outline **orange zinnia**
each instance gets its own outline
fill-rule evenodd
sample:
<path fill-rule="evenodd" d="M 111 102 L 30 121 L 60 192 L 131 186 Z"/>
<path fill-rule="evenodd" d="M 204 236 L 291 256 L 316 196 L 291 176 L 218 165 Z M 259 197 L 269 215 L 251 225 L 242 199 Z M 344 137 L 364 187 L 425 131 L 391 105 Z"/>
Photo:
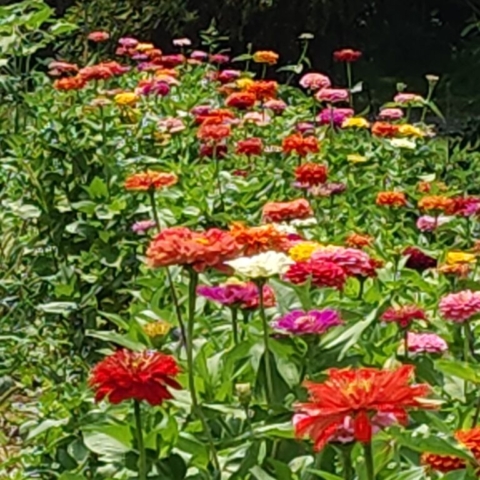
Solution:
<path fill-rule="evenodd" d="M 405 194 L 403 192 L 387 191 L 385 192 L 379 192 L 376 199 L 376 204 L 379 206 L 384 206 L 401 207 L 406 206 L 407 202 Z"/>
<path fill-rule="evenodd" d="M 427 452 L 422 455 L 422 463 L 430 467 L 431 469 L 445 473 L 455 470 L 466 468 L 466 464 L 465 460 L 454 456 L 429 453 Z M 480 458 L 480 427 L 476 427 L 469 430 L 465 430 L 457 431 L 454 436 L 459 443 L 470 451 L 478 461 Z"/>
<path fill-rule="evenodd" d="M 381 137 L 391 138 L 398 134 L 399 129 L 399 125 L 395 125 L 385 122 L 375 122 L 372 126 L 371 131 L 373 135 Z"/>
<path fill-rule="evenodd" d="M 273 65 L 277 63 L 279 56 L 278 54 L 272 51 L 258 51 L 253 54 L 253 58 L 254 62 L 259 63 L 264 63 L 266 64 Z"/>
<path fill-rule="evenodd" d="M 313 216 L 313 211 L 310 206 L 309 202 L 305 199 L 299 199 L 287 202 L 269 202 L 264 205 L 262 213 L 263 213 L 263 219 L 268 222 L 278 222 L 308 218 Z"/>
<path fill-rule="evenodd" d="M 428 211 L 432 210 L 443 211 L 450 209 L 454 203 L 453 200 L 447 197 L 439 195 L 433 195 L 429 196 L 426 196 L 420 199 L 418 203 L 418 207 L 423 210 Z"/>
<path fill-rule="evenodd" d="M 197 138 L 203 141 L 215 143 L 219 142 L 223 139 L 229 137 L 231 133 L 231 129 L 229 125 L 213 124 L 203 123 L 200 127 L 197 133 Z"/>
<path fill-rule="evenodd" d="M 303 416 L 295 425 L 296 434 L 299 438 L 309 434 L 314 442 L 314 447 L 317 451 L 321 450 L 338 428 L 342 426 L 345 420 L 349 417 L 353 420 L 354 434 L 355 439 L 361 442 L 369 443 L 373 436 L 371 417 L 376 413 L 390 414 L 400 422 L 407 422 L 407 410 L 413 408 L 434 408 L 434 404 L 423 398 L 430 390 L 429 386 L 425 384 L 409 385 L 410 381 L 413 377 L 414 367 L 410 365 L 404 365 L 393 371 L 389 371 L 372 368 L 346 369 L 328 369 L 328 379 L 322 383 L 306 382 L 305 385 L 310 395 L 309 402 L 296 404 L 296 410 Z"/>
<path fill-rule="evenodd" d="M 259 80 L 251 83 L 246 86 L 246 91 L 255 95 L 256 99 L 260 101 L 265 101 L 276 97 L 276 94 L 278 89 L 278 85 L 276 81 Z"/>
<path fill-rule="evenodd" d="M 69 90 L 79 90 L 85 87 L 86 83 L 86 79 L 79 75 L 71 77 L 67 77 L 56 80 L 53 85 L 55 89 L 68 91 Z"/>
<path fill-rule="evenodd" d="M 288 154 L 295 153 L 300 156 L 305 156 L 309 153 L 319 153 L 319 146 L 318 142 L 316 138 L 311 136 L 307 137 L 303 137 L 300 133 L 295 133 L 284 138 L 282 142 L 282 148 L 284 153 Z"/>
<path fill-rule="evenodd" d="M 287 235 L 279 231 L 274 225 L 270 224 L 253 227 L 248 227 L 240 222 L 234 222 L 230 228 L 230 232 L 233 237 L 242 250 L 242 255 L 249 256 L 272 250 L 277 251 L 288 251 L 290 244 Z"/>
<path fill-rule="evenodd" d="M 208 267 L 222 267 L 224 261 L 235 258 L 239 252 L 239 248 L 233 236 L 228 232 L 213 228 L 203 232 L 196 232 L 184 227 L 172 227 L 161 231 L 151 242 L 147 251 L 147 256 L 149 263 L 152 267 L 163 267 L 173 265 L 191 266 L 198 271 L 202 271 Z"/>
<path fill-rule="evenodd" d="M 371 245 L 374 239 L 371 236 L 362 234 L 352 233 L 347 236 L 346 241 L 346 245 L 350 247 L 357 248 L 362 248 Z"/>
<path fill-rule="evenodd" d="M 146 191 L 151 189 L 155 190 L 174 185 L 178 181 L 178 177 L 173 173 L 154 171 L 148 171 L 140 173 L 134 174 L 127 178 L 124 185 L 127 190 L 138 191 Z"/>

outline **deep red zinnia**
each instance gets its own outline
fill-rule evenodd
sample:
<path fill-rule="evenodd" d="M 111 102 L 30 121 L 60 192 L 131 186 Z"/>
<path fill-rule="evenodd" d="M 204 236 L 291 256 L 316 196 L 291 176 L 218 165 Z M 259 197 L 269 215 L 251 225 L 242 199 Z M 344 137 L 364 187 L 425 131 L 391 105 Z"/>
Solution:
<path fill-rule="evenodd" d="M 336 430 L 342 425 L 346 417 L 351 417 L 353 421 L 355 439 L 364 443 L 369 443 L 373 436 L 371 417 L 378 413 L 393 414 L 399 422 L 405 423 L 407 419 L 407 410 L 414 408 L 434 408 L 434 403 L 422 398 L 429 393 L 430 387 L 426 384 L 410 385 L 410 381 L 413 377 L 414 367 L 410 365 L 404 365 L 393 371 L 388 371 L 371 368 L 347 369 L 328 369 L 328 379 L 322 383 L 306 382 L 305 386 L 309 393 L 309 402 L 296 404 L 296 411 L 305 416 L 294 425 L 297 437 L 310 436 L 314 442 L 314 448 L 318 451 L 322 449 Z"/>
<path fill-rule="evenodd" d="M 263 144 L 262 139 L 254 137 L 243 140 L 237 141 L 236 152 L 238 154 L 244 154 L 248 156 L 255 155 L 260 155 L 263 151 Z"/>
<path fill-rule="evenodd" d="M 174 398 L 167 387 L 180 390 L 181 386 L 175 379 L 180 371 L 175 359 L 172 357 L 156 351 L 149 351 L 135 352 L 123 349 L 103 359 L 93 368 L 89 382 L 90 386 L 95 390 L 95 398 L 97 402 L 106 398 L 110 403 L 117 404 L 126 400 L 146 401 L 152 405 L 161 405 L 163 401 Z"/>
<path fill-rule="evenodd" d="M 408 328 L 414 320 L 425 320 L 427 319 L 425 311 L 420 307 L 416 305 L 406 305 L 398 307 L 391 307 L 386 310 L 381 317 L 382 321 L 387 322 L 394 322 L 398 324 L 401 328 Z"/>
<path fill-rule="evenodd" d="M 302 186 L 311 187 L 320 185 L 326 182 L 328 173 L 328 169 L 326 165 L 319 164 L 311 162 L 302 164 L 295 169 L 295 177 L 297 182 Z"/>

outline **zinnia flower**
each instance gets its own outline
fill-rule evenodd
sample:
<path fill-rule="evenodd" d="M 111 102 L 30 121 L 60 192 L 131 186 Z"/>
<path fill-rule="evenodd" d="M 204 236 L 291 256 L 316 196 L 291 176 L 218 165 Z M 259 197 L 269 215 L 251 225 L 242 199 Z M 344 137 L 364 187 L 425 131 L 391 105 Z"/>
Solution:
<path fill-rule="evenodd" d="M 337 182 L 339 183 L 326 183 L 322 185 L 318 185 L 310 187 L 308 191 L 312 196 L 317 197 L 329 197 L 341 194 L 345 191 L 347 187 L 345 183 Z"/>
<path fill-rule="evenodd" d="M 422 456 L 421 460 L 424 465 L 426 465 L 432 469 L 443 473 L 466 468 L 466 461 L 461 458 L 449 455 L 440 455 L 426 452 Z M 462 430 L 455 432 L 454 437 L 460 444 L 471 452 L 478 462 L 480 459 L 480 427 L 476 427 L 469 430 Z"/>
<path fill-rule="evenodd" d="M 93 368 L 89 382 L 90 386 L 95 390 L 95 398 L 97 402 L 106 398 L 110 403 L 117 404 L 126 400 L 145 401 L 152 405 L 161 405 L 164 401 L 174 398 L 167 387 L 181 389 L 180 385 L 175 379 L 180 370 L 174 358 L 156 351 L 150 351 L 134 352 L 123 349 L 103 359 Z"/>
<path fill-rule="evenodd" d="M 332 124 L 337 127 L 341 127 L 348 118 L 354 116 L 354 110 L 349 108 L 325 108 L 316 116 L 316 121 L 322 125 L 328 125 Z"/>
<path fill-rule="evenodd" d="M 405 194 L 403 192 L 388 191 L 384 192 L 380 192 L 377 194 L 376 203 L 379 206 L 402 207 L 406 206 L 407 202 Z"/>
<path fill-rule="evenodd" d="M 448 350 L 448 345 L 446 341 L 435 333 L 420 333 L 408 332 L 407 337 L 407 341 L 408 351 L 412 353 L 442 353 Z"/>
<path fill-rule="evenodd" d="M 327 179 L 328 172 L 328 168 L 324 165 L 311 162 L 307 162 L 295 168 L 295 177 L 296 181 L 300 187 L 309 187 L 319 185 L 325 183 Z"/>
<path fill-rule="evenodd" d="M 250 93 L 254 94 L 258 101 L 263 102 L 276 97 L 277 92 L 278 88 L 278 82 L 271 80 L 258 80 L 247 84 L 246 91 Z"/>
<path fill-rule="evenodd" d="M 230 107 L 245 110 L 243 109 L 248 109 L 254 106 L 256 101 L 256 97 L 254 94 L 246 92 L 237 92 L 230 94 L 227 98 L 225 102 L 226 106 Z"/>
<path fill-rule="evenodd" d="M 398 134 L 399 125 L 395 125 L 385 122 L 375 122 L 372 126 L 371 131 L 374 136 L 382 137 L 387 138 L 391 138 Z"/>
<path fill-rule="evenodd" d="M 359 117 L 352 117 L 344 120 L 342 124 L 342 128 L 369 128 L 370 124 L 369 123 L 365 118 Z"/>
<path fill-rule="evenodd" d="M 346 282 L 347 276 L 345 270 L 337 264 L 330 261 L 316 260 L 312 257 L 310 260 L 297 262 L 290 266 L 285 275 L 286 280 L 287 280 L 294 284 L 303 284 L 310 280 L 312 286 L 313 285 L 319 288 L 326 287 L 337 288 L 335 289 L 341 290 Z"/>
<path fill-rule="evenodd" d="M 446 259 L 447 264 L 451 265 L 456 264 L 462 263 L 467 264 L 476 262 L 476 255 L 467 252 L 457 251 L 451 251 L 447 252 Z"/>
<path fill-rule="evenodd" d="M 217 143 L 231 135 L 231 129 L 229 125 L 214 125 L 202 124 L 199 129 L 197 133 L 197 138 L 201 140 L 206 142 Z"/>
<path fill-rule="evenodd" d="M 326 331 L 335 326 L 343 324 L 343 322 L 338 312 L 331 309 L 327 309 L 323 310 L 312 310 L 307 312 L 300 310 L 294 310 L 273 322 L 271 325 L 273 329 L 284 331 L 292 334 L 301 335 L 315 334 L 317 335 L 325 333 Z"/>
<path fill-rule="evenodd" d="M 333 88 L 324 88 L 319 90 L 315 96 L 316 99 L 321 102 L 332 103 L 347 102 L 349 98 L 349 93 L 347 89 Z"/>
<path fill-rule="evenodd" d="M 465 290 L 457 293 L 452 293 L 442 297 L 439 304 L 439 308 L 443 316 L 447 319 L 458 323 L 462 323 L 470 319 L 476 314 L 480 313 L 480 292 L 474 292 L 470 290 Z"/>
<path fill-rule="evenodd" d="M 398 307 L 390 307 L 385 311 L 381 317 L 381 320 L 385 322 L 393 322 L 398 324 L 402 328 L 408 328 L 414 320 L 425 320 L 427 319 L 425 311 L 420 307 L 416 305 L 406 305 Z"/>
<path fill-rule="evenodd" d="M 165 321 L 161 320 L 156 320 L 158 321 L 148 323 L 143 326 L 143 330 L 148 337 L 152 339 L 157 339 L 165 337 L 168 334 L 172 327 L 172 325 Z"/>
<path fill-rule="evenodd" d="M 471 270 L 469 264 L 458 263 L 450 265 L 447 264 L 438 266 L 437 271 L 445 275 L 449 275 L 461 278 L 467 278 Z"/>
<path fill-rule="evenodd" d="M 288 250 L 290 243 L 286 234 L 282 232 L 275 226 L 270 224 L 252 227 L 248 227 L 240 222 L 233 222 L 230 228 L 230 232 L 244 255 L 248 256 L 272 250 L 279 251 L 284 251 Z"/>
<path fill-rule="evenodd" d="M 347 416 L 352 417 L 353 421 L 355 440 L 365 443 L 370 443 L 373 435 L 372 416 L 378 413 L 391 414 L 401 423 L 405 423 L 407 419 L 407 411 L 414 408 L 434 408 L 434 403 L 422 398 L 430 392 L 429 386 L 425 384 L 410 385 L 410 381 L 413 377 L 414 367 L 410 365 L 403 365 L 397 369 L 392 371 L 369 368 L 347 369 L 331 369 L 327 371 L 328 377 L 324 383 L 305 382 L 310 397 L 307 403 L 300 403 L 295 406 L 296 411 L 306 416 L 295 425 L 295 434 L 299 437 L 309 435 L 314 442 L 314 447 L 317 452 L 323 448 L 337 428 L 342 425 Z"/>
<path fill-rule="evenodd" d="M 426 254 L 422 251 L 416 247 L 411 246 L 406 248 L 403 252 L 403 256 L 408 256 L 405 266 L 408 268 L 422 272 L 428 269 L 437 267 L 437 260 L 434 258 Z"/>
<path fill-rule="evenodd" d="M 235 280 L 216 286 L 198 286 L 197 293 L 207 299 L 232 308 L 247 309 L 254 309 L 259 307 L 259 291 L 257 285 L 252 282 L 243 282 Z M 274 292 L 270 286 L 264 284 L 263 291 L 264 308 L 274 307 L 276 301 Z"/>
<path fill-rule="evenodd" d="M 404 105 L 408 105 L 423 104 L 424 100 L 422 96 L 417 94 L 409 93 L 398 93 L 394 98 L 394 102 L 400 104 Z"/>
<path fill-rule="evenodd" d="M 265 109 L 267 109 L 271 110 L 276 114 L 278 115 L 282 113 L 287 108 L 287 104 L 283 101 L 278 99 L 271 99 L 266 101 L 263 105 Z"/>
<path fill-rule="evenodd" d="M 77 75 L 72 77 L 67 77 L 55 80 L 53 87 L 57 90 L 69 91 L 70 90 L 80 90 L 84 88 L 87 82 L 84 77 L 80 76 L 81 75 Z"/>
<path fill-rule="evenodd" d="M 333 52 L 334 60 L 340 62 L 345 62 L 350 63 L 358 61 L 362 55 L 362 52 L 356 50 L 350 49 L 343 49 Z"/>
<path fill-rule="evenodd" d="M 170 88 L 169 84 L 163 81 L 156 79 L 152 79 L 150 80 L 146 80 L 140 81 L 139 85 L 136 90 L 138 94 L 146 96 L 149 95 L 166 96 L 170 92 Z"/>
<path fill-rule="evenodd" d="M 361 248 L 372 245 L 373 240 L 374 240 L 372 236 L 364 234 L 352 233 L 347 236 L 345 242 L 348 247 L 357 248 Z"/>
<path fill-rule="evenodd" d="M 252 137 L 247 139 L 243 140 L 237 142 L 236 151 L 237 154 L 244 154 L 248 156 L 256 155 L 260 155 L 263 151 L 263 143 L 261 138 Z"/>
<path fill-rule="evenodd" d="M 124 185 L 127 190 L 138 191 L 147 191 L 151 189 L 155 190 L 171 186 L 177 183 L 178 177 L 173 173 L 153 171 L 149 170 L 149 171 L 132 175 L 127 178 Z"/>
<path fill-rule="evenodd" d="M 464 196 L 466 197 L 454 197 L 450 199 L 452 203 L 447 209 L 448 213 L 454 215 L 458 215 L 462 216 L 467 217 L 480 213 L 480 198 L 478 197 Z"/>
<path fill-rule="evenodd" d="M 217 79 L 222 83 L 228 83 L 239 78 L 241 75 L 241 71 L 237 70 L 228 69 L 222 71 L 218 73 Z"/>
<path fill-rule="evenodd" d="M 385 108 L 380 110 L 379 114 L 379 118 L 383 120 L 398 120 L 402 118 L 403 118 L 404 114 L 401 108 Z"/>
<path fill-rule="evenodd" d="M 145 221 L 141 221 L 135 222 L 132 226 L 132 231 L 136 233 L 144 233 L 152 228 L 156 227 L 156 222 L 152 220 L 143 220 Z"/>
<path fill-rule="evenodd" d="M 241 257 L 224 263 L 230 266 L 239 274 L 248 278 L 255 279 L 263 279 L 277 275 L 280 275 L 286 272 L 288 268 L 293 262 L 286 254 L 273 251 L 269 251 L 250 257 Z"/>
<path fill-rule="evenodd" d="M 182 47 L 186 47 L 191 46 L 192 42 L 191 41 L 189 38 L 180 38 L 176 39 L 173 39 L 172 42 L 174 46 Z"/>
<path fill-rule="evenodd" d="M 279 56 L 278 54 L 272 51 L 258 51 L 253 54 L 253 61 L 256 63 L 262 63 L 272 65 L 276 64 L 278 60 Z"/>
<path fill-rule="evenodd" d="M 239 249 L 233 237 L 227 232 L 214 228 L 201 232 L 196 232 L 184 227 L 173 227 L 162 230 L 151 242 L 147 251 L 147 256 L 150 266 L 155 267 L 163 267 L 173 265 L 191 266 L 198 271 L 202 271 L 208 267 L 213 267 L 218 268 L 222 267 L 225 260 L 233 258 L 238 254 Z"/>
<path fill-rule="evenodd" d="M 319 145 L 317 139 L 311 136 L 307 137 L 303 137 L 301 134 L 295 133 L 284 138 L 282 142 L 282 148 L 284 153 L 289 154 L 294 153 L 302 157 L 303 157 L 310 153 L 319 153 Z"/>
<path fill-rule="evenodd" d="M 290 257 L 296 262 L 306 261 L 310 259 L 314 252 L 322 248 L 322 244 L 316 242 L 310 241 L 303 241 L 297 243 L 291 248 L 289 249 L 288 253 Z"/>
<path fill-rule="evenodd" d="M 429 211 L 435 211 L 439 212 L 441 211 L 445 211 L 451 208 L 453 204 L 453 200 L 447 197 L 439 195 L 433 195 L 429 196 L 426 196 L 420 199 L 418 203 L 418 207 L 422 210 Z"/>
<path fill-rule="evenodd" d="M 139 99 L 138 95 L 134 92 L 123 92 L 116 95 L 115 94 L 114 100 L 117 105 L 124 106 L 133 106 L 137 103 Z"/>
<path fill-rule="evenodd" d="M 107 41 L 110 37 L 109 33 L 104 31 L 96 31 L 89 33 L 87 37 L 88 39 L 89 40 L 97 43 Z"/>
<path fill-rule="evenodd" d="M 300 86 L 304 88 L 309 89 L 313 91 L 320 90 L 325 88 L 329 88 L 331 85 L 331 81 L 327 76 L 320 73 L 308 73 L 303 75 L 299 82 Z"/>
<path fill-rule="evenodd" d="M 436 230 L 440 226 L 450 221 L 450 218 L 442 216 L 435 217 L 427 215 L 422 215 L 424 216 L 419 217 L 416 223 L 418 229 L 423 232 L 431 232 Z"/>
<path fill-rule="evenodd" d="M 309 202 L 305 199 L 299 199 L 287 202 L 269 202 L 265 204 L 262 210 L 262 216 L 264 221 L 271 222 L 278 222 L 287 221 L 295 219 L 304 219 L 313 216 L 313 211 L 310 206 Z"/>

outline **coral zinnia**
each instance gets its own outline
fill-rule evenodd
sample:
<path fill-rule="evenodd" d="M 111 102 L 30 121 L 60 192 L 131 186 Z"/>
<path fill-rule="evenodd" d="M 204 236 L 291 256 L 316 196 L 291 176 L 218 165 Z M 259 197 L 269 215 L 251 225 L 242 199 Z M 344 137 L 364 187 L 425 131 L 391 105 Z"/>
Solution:
<path fill-rule="evenodd" d="M 219 229 L 212 228 L 204 232 L 195 232 L 185 227 L 172 227 L 161 231 L 151 242 L 147 251 L 147 255 L 149 262 L 152 267 L 162 267 L 172 265 L 176 265 L 191 266 L 198 271 L 202 271 L 208 267 L 222 267 L 224 261 L 236 257 L 239 251 L 238 247 L 233 236 L 226 232 Z"/>
<path fill-rule="evenodd" d="M 362 57 L 362 52 L 356 50 L 350 49 L 340 49 L 342 50 L 335 51 L 333 54 L 334 60 L 340 62 L 346 62 L 348 63 L 355 62 L 360 59 L 361 55 Z"/>
<path fill-rule="evenodd" d="M 215 143 L 219 142 L 223 139 L 229 137 L 231 133 L 230 125 L 210 125 L 204 122 L 200 127 L 197 133 L 197 138 L 203 141 L 208 142 Z"/>
<path fill-rule="evenodd" d="M 56 90 L 62 90 L 66 91 L 71 90 L 79 90 L 85 87 L 87 82 L 84 77 L 80 76 L 81 75 L 77 75 L 72 77 L 67 77 L 56 80 L 53 85 Z"/>
<path fill-rule="evenodd" d="M 373 135 L 386 138 L 391 138 L 398 134 L 399 126 L 395 125 L 385 122 L 375 122 L 372 126 L 371 131 Z"/>
<path fill-rule="evenodd" d="M 414 408 L 433 408 L 434 404 L 423 398 L 430 390 L 428 385 L 424 384 L 409 385 L 409 381 L 413 378 L 414 366 L 404 365 L 393 371 L 387 371 L 370 368 L 348 369 L 332 369 L 328 371 L 328 379 L 322 383 L 306 382 L 305 386 L 309 392 L 310 396 L 309 402 L 296 404 L 296 411 L 305 415 L 295 426 L 295 432 L 298 437 L 309 435 L 314 442 L 314 447 L 317 451 L 321 450 L 339 426 L 343 424 L 345 417 L 349 416 L 353 417 L 354 433 L 354 438 L 361 442 L 370 443 L 373 433 L 371 416 L 380 413 L 389 413 L 395 416 L 397 420 L 403 423 L 407 421 L 407 410 Z"/>
<path fill-rule="evenodd" d="M 289 154 L 294 153 L 298 155 L 303 157 L 310 153 L 318 153 L 319 149 L 319 145 L 317 139 L 311 136 L 305 138 L 300 134 L 296 133 L 288 136 L 282 140 L 282 148 L 284 153 Z"/>
<path fill-rule="evenodd" d="M 240 222 L 233 222 L 230 228 L 230 233 L 242 251 L 243 255 L 249 256 L 273 250 L 282 252 L 288 250 L 290 243 L 287 235 L 271 224 L 253 227 L 248 227 Z"/>
<path fill-rule="evenodd" d="M 347 236 L 345 242 L 348 247 L 359 248 L 361 248 L 366 247 L 371 245 L 374 239 L 370 235 L 354 233 L 352 233 Z"/>
<path fill-rule="evenodd" d="M 153 188 L 155 190 L 174 185 L 178 181 L 178 177 L 173 173 L 153 171 L 144 172 L 135 174 L 128 177 L 125 182 L 125 187 L 127 190 L 140 191 L 146 191 Z"/>
<path fill-rule="evenodd" d="M 247 139 L 238 141 L 236 149 L 236 154 L 244 154 L 248 156 L 255 155 L 260 155 L 263 151 L 263 143 L 261 138 L 252 137 Z"/>
<path fill-rule="evenodd" d="M 239 109 L 247 109 L 253 107 L 256 101 L 256 97 L 253 93 L 243 92 L 235 92 L 230 94 L 227 98 L 225 102 L 226 106 Z"/>
<path fill-rule="evenodd" d="M 163 401 L 174 398 L 167 388 L 181 389 L 180 385 L 174 378 L 179 374 L 179 367 L 173 357 L 153 351 L 134 352 L 124 349 L 118 351 L 102 360 L 93 368 L 89 382 L 91 387 L 95 390 L 95 398 L 97 402 L 105 398 L 111 403 L 116 404 L 129 399 L 140 401 L 144 400 L 153 405 L 161 405 Z"/>
<path fill-rule="evenodd" d="M 327 179 L 328 170 L 327 166 L 311 162 L 302 164 L 295 169 L 295 176 L 296 180 L 301 187 L 307 187 L 316 186 L 325 183 Z"/>
<path fill-rule="evenodd" d="M 262 212 L 264 220 L 268 222 L 278 222 L 287 221 L 295 219 L 304 219 L 313 216 L 313 211 L 310 206 L 309 202 L 305 199 L 298 199 L 287 202 L 269 202 L 264 205 Z"/>

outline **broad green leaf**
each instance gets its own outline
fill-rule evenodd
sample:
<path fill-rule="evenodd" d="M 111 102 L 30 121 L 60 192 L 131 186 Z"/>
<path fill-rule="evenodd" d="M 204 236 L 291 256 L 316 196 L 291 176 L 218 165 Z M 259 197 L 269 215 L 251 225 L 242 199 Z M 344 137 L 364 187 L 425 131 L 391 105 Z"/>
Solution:
<path fill-rule="evenodd" d="M 250 473 L 258 480 L 276 480 L 276 479 L 265 472 L 262 468 L 258 466 L 254 466 L 254 467 L 250 469 Z"/>

